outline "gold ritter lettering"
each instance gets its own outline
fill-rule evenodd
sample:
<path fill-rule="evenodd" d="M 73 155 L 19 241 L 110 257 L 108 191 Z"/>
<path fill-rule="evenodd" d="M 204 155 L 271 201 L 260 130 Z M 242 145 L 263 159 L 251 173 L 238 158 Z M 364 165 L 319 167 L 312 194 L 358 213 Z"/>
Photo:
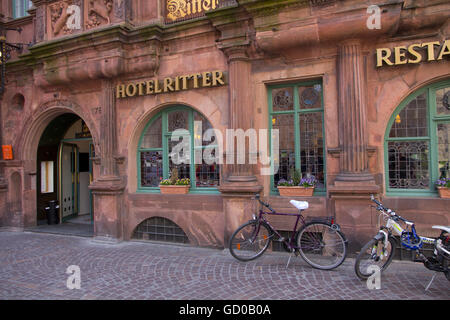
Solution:
<path fill-rule="evenodd" d="M 151 80 L 132 82 L 124 84 L 118 84 L 116 87 L 116 98 L 119 99 L 131 97 L 150 95 L 182 91 L 191 89 L 206 88 L 221 86 L 226 84 L 225 76 L 223 72 L 217 70 L 178 76 L 174 77 L 167 77 L 160 80 L 156 78 Z M 445 51 L 443 55 L 447 54 Z"/>

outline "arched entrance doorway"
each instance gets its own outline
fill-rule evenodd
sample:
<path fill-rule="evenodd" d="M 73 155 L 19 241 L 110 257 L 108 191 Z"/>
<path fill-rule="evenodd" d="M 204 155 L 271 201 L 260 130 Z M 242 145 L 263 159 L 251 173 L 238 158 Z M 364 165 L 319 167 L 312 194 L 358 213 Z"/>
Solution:
<path fill-rule="evenodd" d="M 89 185 L 93 180 L 93 164 L 92 160 L 95 154 L 93 141 L 91 133 L 85 122 L 77 115 L 73 113 L 63 113 L 54 118 L 43 131 L 38 144 L 36 160 L 36 215 L 37 227 L 32 231 L 51 232 L 88 236 L 93 236 L 93 214 L 92 195 L 89 189 Z M 53 219 L 49 219 L 50 213 L 51 201 L 57 201 L 59 208 L 55 225 Z"/>

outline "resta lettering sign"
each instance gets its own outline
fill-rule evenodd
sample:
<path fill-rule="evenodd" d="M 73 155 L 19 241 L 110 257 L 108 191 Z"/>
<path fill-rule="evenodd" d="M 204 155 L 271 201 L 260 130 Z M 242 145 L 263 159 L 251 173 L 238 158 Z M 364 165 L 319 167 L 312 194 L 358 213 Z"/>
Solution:
<path fill-rule="evenodd" d="M 398 46 L 393 49 L 387 48 L 380 48 L 376 49 L 377 67 L 381 67 L 385 65 L 391 66 L 395 65 L 412 64 L 417 64 L 426 61 L 437 61 L 442 60 L 445 56 L 450 55 L 450 40 L 446 40 L 442 43 L 438 41 L 412 44 L 408 46 Z"/>
<path fill-rule="evenodd" d="M 169 77 L 162 80 L 156 79 L 125 84 L 119 84 L 116 88 L 116 99 L 131 97 L 149 95 L 153 95 L 162 93 L 177 92 L 183 90 L 212 87 L 222 86 L 226 84 L 225 74 L 221 71 L 212 71 L 180 76 L 173 78 Z"/>

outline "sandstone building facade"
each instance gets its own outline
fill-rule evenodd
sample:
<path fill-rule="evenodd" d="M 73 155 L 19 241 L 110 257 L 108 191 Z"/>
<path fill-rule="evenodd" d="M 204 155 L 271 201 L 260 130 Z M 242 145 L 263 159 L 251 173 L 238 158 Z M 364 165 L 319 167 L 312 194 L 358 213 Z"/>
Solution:
<path fill-rule="evenodd" d="M 199 246 L 224 247 L 234 229 L 251 215 L 251 196 L 259 192 L 278 210 L 292 211 L 287 198 L 279 196 L 276 186 L 281 179 L 288 179 L 293 168 L 318 180 L 314 195 L 303 199 L 310 202 L 309 216 L 334 215 L 355 248 L 372 235 L 378 218 L 370 207 L 370 194 L 378 194 L 386 204 L 417 223 L 421 232 L 430 233 L 432 224 L 450 225 L 450 200 L 438 197 L 435 180 L 449 177 L 450 99 L 450 3 L 445 0 L 382 0 L 378 1 L 332 0 L 1 0 L 0 5 L 2 33 L 6 40 L 3 62 L 0 141 L 5 150 L 0 165 L 0 227 L 20 230 L 35 225 L 45 218 L 44 208 L 50 200 L 59 200 L 62 221 L 81 214 L 92 216 L 95 238 L 114 241 L 130 240 L 134 238 L 184 242 Z M 271 175 L 261 175 L 262 164 L 174 164 L 169 156 L 173 148 L 169 133 L 181 128 L 194 135 L 196 122 L 224 133 L 229 129 L 279 131 L 278 171 Z M 188 195 L 166 195 L 159 193 L 159 181 L 168 177 L 176 166 L 180 176 L 190 178 L 192 184 Z M 212 145 L 204 142 L 190 147 L 192 152 L 206 152 Z M 281 230 L 289 230 L 290 221 L 278 220 L 274 224 Z"/>

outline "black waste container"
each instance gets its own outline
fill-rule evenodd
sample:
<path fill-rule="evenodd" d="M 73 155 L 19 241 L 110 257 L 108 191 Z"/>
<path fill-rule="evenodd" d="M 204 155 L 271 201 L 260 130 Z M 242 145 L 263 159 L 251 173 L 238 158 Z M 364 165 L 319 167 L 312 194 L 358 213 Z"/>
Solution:
<path fill-rule="evenodd" d="M 57 201 L 56 200 L 52 200 L 51 202 L 50 200 L 48 207 L 45 208 L 47 216 L 47 220 L 49 225 L 58 224 L 59 222 L 59 216 L 58 212 L 59 206 Z"/>

